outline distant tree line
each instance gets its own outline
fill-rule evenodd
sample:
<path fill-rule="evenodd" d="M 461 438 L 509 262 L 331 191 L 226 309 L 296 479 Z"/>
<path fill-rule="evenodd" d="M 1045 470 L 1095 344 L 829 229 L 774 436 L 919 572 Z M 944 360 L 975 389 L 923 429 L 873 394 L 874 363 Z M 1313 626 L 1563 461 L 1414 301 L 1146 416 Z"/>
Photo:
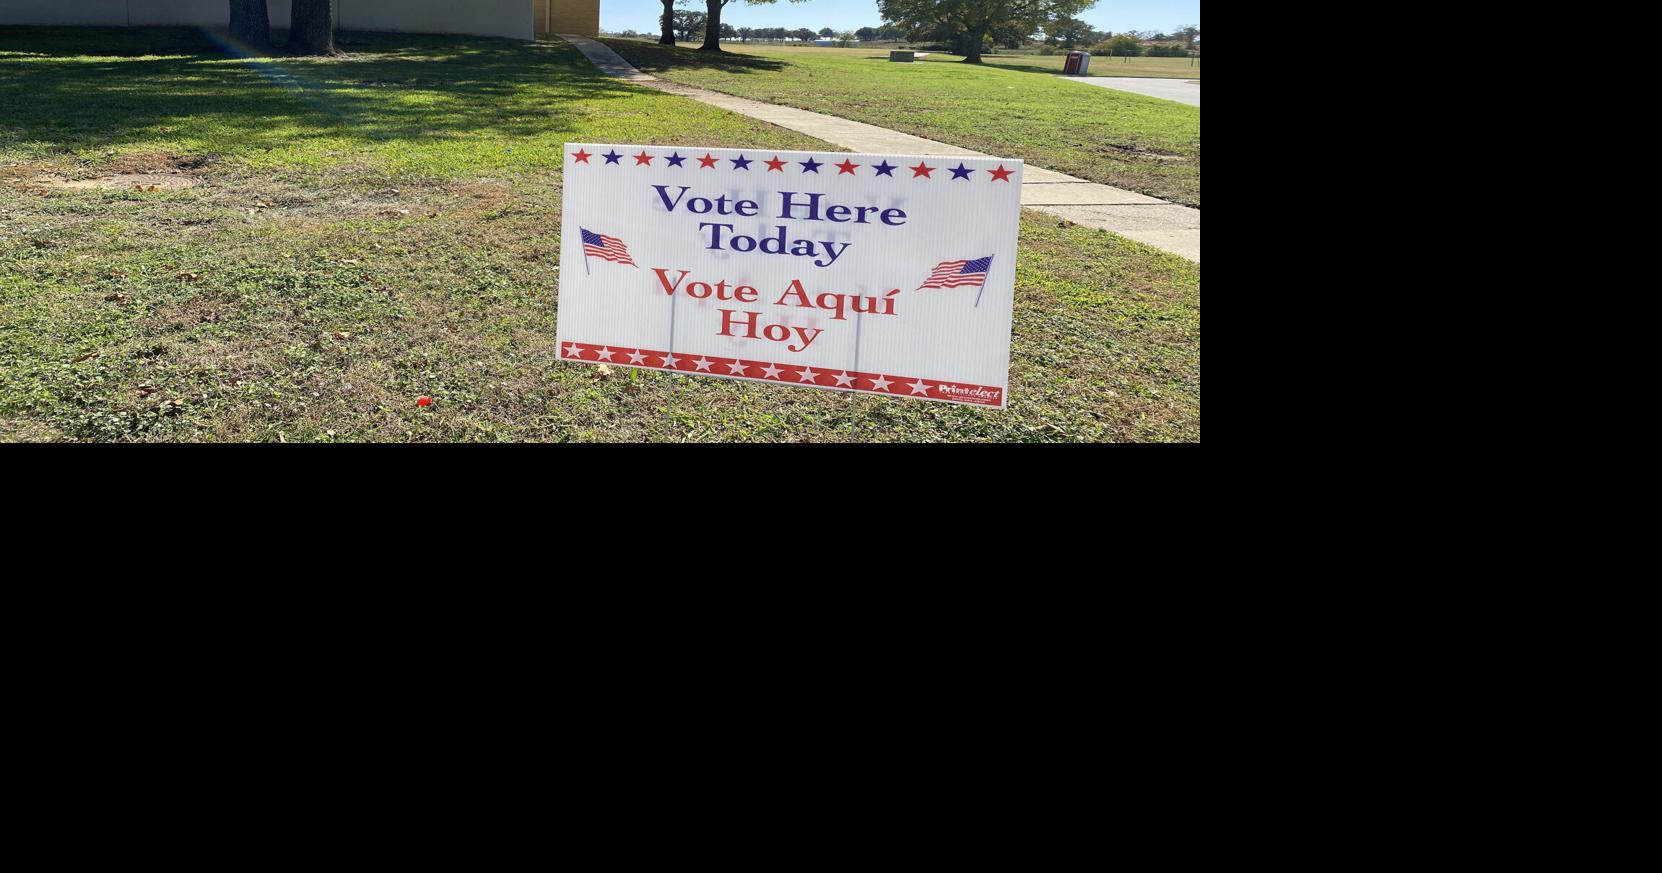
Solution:
<path fill-rule="evenodd" d="M 999 47 L 1015 50 L 1037 43 L 1041 55 L 1088 46 L 1094 53 L 1116 56 L 1185 56 L 1199 51 L 1200 26 L 1187 24 L 1168 33 L 1159 31 L 1112 33 L 1099 31 L 1076 16 L 1093 5 L 1096 0 L 879 0 L 878 7 L 885 20 L 880 26 L 840 32 L 833 29 L 736 27 L 720 20 L 722 10 L 731 0 L 663 0 L 660 43 L 673 45 L 678 41 L 702 41 L 701 49 L 720 51 L 720 41 L 809 43 L 819 40 L 848 47 L 856 42 L 907 41 L 962 55 L 967 63 L 980 63 L 981 54 Z M 776 0 L 741 0 L 750 5 L 768 4 Z M 619 34 L 626 37 L 642 37 L 632 30 Z"/>
<path fill-rule="evenodd" d="M 674 45 L 678 39 L 684 41 L 700 40 L 702 51 L 722 52 L 719 40 L 737 38 L 737 31 L 722 21 L 723 9 L 734 0 L 661 0 L 663 11 L 660 16 L 660 31 L 659 44 Z M 747 5 L 771 5 L 777 0 L 740 0 Z M 625 31 L 622 36 L 632 35 L 633 31 Z M 790 0 L 790 2 L 805 2 L 805 0 Z M 676 6 L 691 7 L 677 10 Z M 696 11 L 702 6 L 703 12 Z"/>

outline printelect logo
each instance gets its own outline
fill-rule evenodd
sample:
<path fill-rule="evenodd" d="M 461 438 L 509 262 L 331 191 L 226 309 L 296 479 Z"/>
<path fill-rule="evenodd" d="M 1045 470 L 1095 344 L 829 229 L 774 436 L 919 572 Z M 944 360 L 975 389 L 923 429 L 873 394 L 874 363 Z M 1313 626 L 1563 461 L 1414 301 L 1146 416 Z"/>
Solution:
<path fill-rule="evenodd" d="M 993 402 L 997 402 L 1001 393 L 1001 389 L 991 389 L 975 386 L 961 386 L 942 383 L 935 388 L 941 394 L 964 398 L 974 398 Z"/>

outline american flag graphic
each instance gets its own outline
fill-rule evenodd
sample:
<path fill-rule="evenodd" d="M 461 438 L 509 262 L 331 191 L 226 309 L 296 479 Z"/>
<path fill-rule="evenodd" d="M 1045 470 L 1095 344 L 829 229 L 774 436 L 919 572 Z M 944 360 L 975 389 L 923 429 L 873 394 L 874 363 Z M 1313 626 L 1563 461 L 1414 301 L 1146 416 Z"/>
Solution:
<path fill-rule="evenodd" d="M 983 286 L 993 256 L 970 260 L 958 260 L 942 262 L 935 267 L 930 275 L 919 288 L 952 288 L 970 286 Z"/>
<path fill-rule="evenodd" d="M 619 263 L 637 266 L 630 256 L 626 244 L 620 239 L 595 233 L 580 227 L 585 257 L 592 256 Z"/>

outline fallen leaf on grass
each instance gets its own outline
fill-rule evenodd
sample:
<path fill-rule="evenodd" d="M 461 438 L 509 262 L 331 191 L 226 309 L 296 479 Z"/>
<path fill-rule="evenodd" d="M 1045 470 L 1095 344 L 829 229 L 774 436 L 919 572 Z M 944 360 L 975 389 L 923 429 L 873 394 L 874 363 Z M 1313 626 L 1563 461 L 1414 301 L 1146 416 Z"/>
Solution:
<path fill-rule="evenodd" d="M 604 364 L 600 364 L 595 369 L 596 377 L 602 379 L 609 377 L 612 371 L 608 365 Z"/>
<path fill-rule="evenodd" d="M 139 398 L 146 398 L 157 390 L 155 385 L 144 384 L 136 387 Z"/>
<path fill-rule="evenodd" d="M 119 303 L 126 302 L 129 298 L 129 296 L 120 292 L 115 292 L 108 295 L 104 298 L 106 302 L 115 302 Z"/>

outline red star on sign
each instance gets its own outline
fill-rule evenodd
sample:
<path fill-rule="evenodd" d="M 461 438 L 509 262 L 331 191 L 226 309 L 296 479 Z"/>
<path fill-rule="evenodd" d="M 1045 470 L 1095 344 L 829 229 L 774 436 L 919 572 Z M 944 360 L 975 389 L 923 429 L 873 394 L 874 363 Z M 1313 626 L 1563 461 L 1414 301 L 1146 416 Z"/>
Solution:
<path fill-rule="evenodd" d="M 636 165 L 650 165 L 653 157 L 643 150 L 639 155 L 633 156 L 636 162 Z"/>
<path fill-rule="evenodd" d="M 914 178 L 921 176 L 928 178 L 932 178 L 930 174 L 934 168 L 928 167 L 924 162 L 920 161 L 920 164 L 911 168 L 914 174 Z"/>
<path fill-rule="evenodd" d="M 989 171 L 994 180 L 1009 181 L 1008 177 L 1013 173 L 1013 170 L 1007 170 L 1001 164 L 997 170 Z"/>
<path fill-rule="evenodd" d="M 587 163 L 588 158 L 592 155 L 581 149 L 577 152 L 572 154 L 577 162 Z"/>
<path fill-rule="evenodd" d="M 702 168 L 713 168 L 717 160 L 708 153 L 703 157 L 698 159 Z"/>
<path fill-rule="evenodd" d="M 780 159 L 779 160 L 776 155 L 773 159 L 765 161 L 768 166 L 769 171 L 782 171 L 782 168 L 786 162 Z"/>
<path fill-rule="evenodd" d="M 854 164 L 845 158 L 845 161 L 833 165 L 839 167 L 839 175 L 844 174 L 854 174 L 854 169 L 861 165 Z"/>

